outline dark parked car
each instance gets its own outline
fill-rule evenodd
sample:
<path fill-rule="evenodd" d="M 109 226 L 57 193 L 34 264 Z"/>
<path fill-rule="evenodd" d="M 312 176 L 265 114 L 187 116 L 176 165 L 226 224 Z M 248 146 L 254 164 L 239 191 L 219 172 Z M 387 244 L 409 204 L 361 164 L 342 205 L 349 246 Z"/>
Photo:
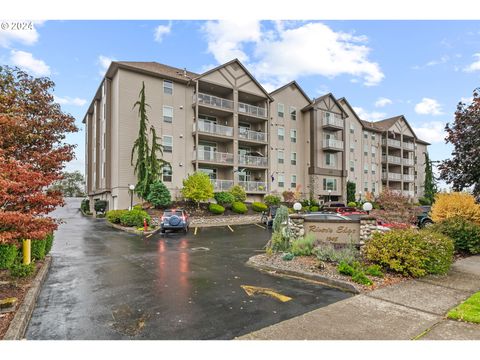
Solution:
<path fill-rule="evenodd" d="M 276 206 L 272 206 L 266 211 L 262 212 L 262 214 L 261 223 L 265 224 L 268 227 L 272 227 L 273 225 L 273 220 L 275 217 L 278 207 Z"/>
<path fill-rule="evenodd" d="M 431 206 L 420 206 L 419 209 L 419 213 L 417 216 L 417 221 L 416 225 L 420 228 L 426 227 L 432 224 L 433 224 L 433 220 L 430 217 Z"/>
<path fill-rule="evenodd" d="M 182 209 L 168 209 L 165 210 L 161 219 L 160 228 L 161 226 L 161 233 L 165 233 L 167 229 L 168 230 L 182 230 L 187 234 L 189 227 L 189 219 L 188 215 L 186 211 Z"/>

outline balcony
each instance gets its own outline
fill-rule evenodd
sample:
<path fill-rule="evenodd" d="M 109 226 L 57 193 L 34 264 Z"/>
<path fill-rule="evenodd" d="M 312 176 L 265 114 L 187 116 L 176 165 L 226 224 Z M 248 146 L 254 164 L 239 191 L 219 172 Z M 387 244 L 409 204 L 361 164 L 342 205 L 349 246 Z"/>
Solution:
<path fill-rule="evenodd" d="M 382 139 L 382 144 L 383 146 L 387 146 L 388 145 L 390 147 L 401 148 L 401 142 L 397 140 L 391 139 Z"/>
<path fill-rule="evenodd" d="M 403 160 L 399 157 L 395 156 L 390 156 L 382 155 L 382 162 L 386 163 L 393 164 L 401 165 L 402 161 Z"/>
<path fill-rule="evenodd" d="M 206 133 L 216 135 L 233 137 L 233 127 L 224 126 L 209 122 L 206 122 L 199 119 L 196 123 L 193 124 L 193 129 L 194 133 L 197 129 L 199 132 Z"/>
<path fill-rule="evenodd" d="M 197 161 L 216 163 L 221 164 L 225 164 L 229 165 L 233 164 L 234 159 L 233 154 L 213 151 L 208 151 L 198 149 L 198 159 L 197 156 L 197 151 L 193 151 L 193 160 L 199 160 Z"/>
<path fill-rule="evenodd" d="M 227 180 L 211 179 L 212 184 L 213 184 L 215 192 L 216 191 L 228 191 L 233 185 L 233 180 Z"/>
<path fill-rule="evenodd" d="M 392 190 L 392 193 L 403 196 L 408 197 L 414 197 L 414 191 L 403 190 Z"/>
<path fill-rule="evenodd" d="M 414 180 L 414 175 L 408 174 L 404 174 L 403 176 L 403 180 L 407 182 L 413 182 Z"/>
<path fill-rule="evenodd" d="M 403 142 L 403 147 L 404 149 L 414 151 L 414 143 L 410 142 Z"/>
<path fill-rule="evenodd" d="M 325 116 L 323 119 L 323 127 L 325 128 L 336 129 L 336 130 L 345 128 L 344 127 L 344 123 L 343 119 L 339 118 L 335 116 L 330 115 L 329 117 Z"/>
<path fill-rule="evenodd" d="M 239 185 L 244 188 L 247 193 L 257 192 L 260 193 L 266 193 L 267 189 L 267 185 L 266 182 L 252 181 L 239 181 Z"/>
<path fill-rule="evenodd" d="M 342 140 L 330 139 L 324 139 L 323 142 L 323 148 L 324 150 L 343 151 L 344 146 L 344 142 Z"/>
<path fill-rule="evenodd" d="M 401 181 L 402 179 L 402 174 L 398 173 L 394 173 L 390 172 L 386 173 L 387 172 L 383 172 L 382 175 L 382 180 L 397 181 Z"/>
<path fill-rule="evenodd" d="M 198 93 L 198 104 L 203 105 L 205 105 L 228 111 L 233 111 L 233 101 L 228 99 L 221 98 L 216 96 L 210 95 L 203 93 Z"/>
<path fill-rule="evenodd" d="M 413 159 L 403 158 L 403 165 L 406 166 L 414 166 L 414 161 Z"/>
<path fill-rule="evenodd" d="M 247 128 L 243 127 L 239 127 L 239 138 L 242 139 L 260 142 L 267 142 L 267 134 L 263 132 L 259 132 L 250 130 Z"/>
<path fill-rule="evenodd" d="M 263 118 L 267 118 L 267 112 L 265 108 L 259 107 L 244 103 L 240 102 L 238 104 L 238 112 L 242 114 Z"/>
<path fill-rule="evenodd" d="M 264 157 L 245 155 L 240 155 L 239 158 L 239 164 L 243 165 L 261 167 L 267 167 L 268 165 L 268 158 Z"/>

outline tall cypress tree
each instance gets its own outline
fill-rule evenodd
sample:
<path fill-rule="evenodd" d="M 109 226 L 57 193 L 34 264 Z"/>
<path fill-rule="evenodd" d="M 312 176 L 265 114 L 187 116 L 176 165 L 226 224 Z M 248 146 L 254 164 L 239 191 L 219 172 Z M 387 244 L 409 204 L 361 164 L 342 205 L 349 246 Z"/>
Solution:
<path fill-rule="evenodd" d="M 433 203 L 434 197 L 438 190 L 437 191 L 437 186 L 436 181 L 434 177 L 432 167 L 432 163 L 427 152 L 425 152 L 425 172 L 424 193 L 424 197 L 430 201 L 430 203 Z"/>

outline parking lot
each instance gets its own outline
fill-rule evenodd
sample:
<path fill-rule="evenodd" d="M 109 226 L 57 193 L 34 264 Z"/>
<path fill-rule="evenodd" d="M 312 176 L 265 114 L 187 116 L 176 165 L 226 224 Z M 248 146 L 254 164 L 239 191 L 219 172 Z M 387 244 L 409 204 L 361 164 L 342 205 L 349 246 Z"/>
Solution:
<path fill-rule="evenodd" d="M 244 266 L 249 257 L 260 252 L 270 236 L 270 231 L 254 225 L 230 226 L 193 229 L 187 234 L 159 234 L 144 238 L 111 228 L 101 219 L 84 218 L 78 210 L 79 200 L 69 200 L 67 206 L 56 211 L 55 215 L 65 220 L 57 233 L 53 251 L 53 263 L 34 312 L 26 336 L 33 339 L 230 339 L 352 296 L 338 290 L 294 279 L 278 277 Z M 255 291 L 256 287 L 267 288 L 272 292 Z"/>

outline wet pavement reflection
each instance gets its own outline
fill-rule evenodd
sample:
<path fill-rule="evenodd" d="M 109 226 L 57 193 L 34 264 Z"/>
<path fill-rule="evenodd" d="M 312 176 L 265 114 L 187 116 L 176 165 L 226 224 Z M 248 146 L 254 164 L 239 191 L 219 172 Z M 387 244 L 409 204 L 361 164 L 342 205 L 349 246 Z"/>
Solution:
<path fill-rule="evenodd" d="M 247 259 L 262 249 L 271 233 L 253 225 L 234 226 L 232 233 L 227 227 L 203 228 L 196 233 L 156 235 L 146 238 L 122 232 L 107 226 L 103 219 L 84 218 L 78 210 L 80 199 L 69 199 L 66 207 L 56 210 L 54 215 L 66 221 L 57 232 L 52 252 L 53 263 L 39 298 L 26 334 L 27 339 L 230 339 L 352 296 L 335 289 L 297 280 L 273 276 L 244 265 Z M 271 289 L 293 299 L 287 302 L 262 294 L 248 295 L 241 285 Z"/>

